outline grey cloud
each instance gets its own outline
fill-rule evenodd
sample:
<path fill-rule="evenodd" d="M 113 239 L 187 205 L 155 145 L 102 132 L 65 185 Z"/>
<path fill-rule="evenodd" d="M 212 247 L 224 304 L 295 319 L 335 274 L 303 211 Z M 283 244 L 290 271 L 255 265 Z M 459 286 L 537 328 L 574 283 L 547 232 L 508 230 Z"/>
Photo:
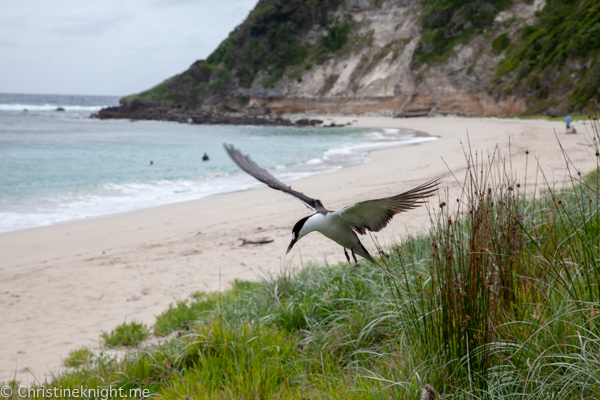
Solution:
<path fill-rule="evenodd" d="M 49 18 L 46 22 L 46 28 L 48 32 L 57 33 L 63 35 L 84 35 L 84 36 L 105 34 L 110 29 L 119 26 L 125 21 L 134 19 L 135 15 L 132 9 L 120 6 L 117 2 L 111 1 L 105 1 L 101 3 L 95 2 L 82 2 L 75 6 L 52 11 Z"/>
<path fill-rule="evenodd" d="M 105 16 L 100 19 L 95 20 L 72 17 L 65 18 L 58 24 L 51 28 L 51 31 L 64 35 L 70 36 L 75 35 L 82 35 L 86 36 L 93 35 L 101 35 L 105 33 L 110 29 L 120 25 L 129 19 L 127 16 L 121 16 L 118 15 L 114 16 Z"/>
<path fill-rule="evenodd" d="M 124 95 L 145 90 L 186 69 L 197 59 L 206 58 L 248 14 L 258 0 L 108 0 L 94 1 L 68 0 L 20 0 L 8 2 L 0 14 L 0 51 L 3 61 L 0 65 L 0 92 L 31 93 L 98 94 Z"/>

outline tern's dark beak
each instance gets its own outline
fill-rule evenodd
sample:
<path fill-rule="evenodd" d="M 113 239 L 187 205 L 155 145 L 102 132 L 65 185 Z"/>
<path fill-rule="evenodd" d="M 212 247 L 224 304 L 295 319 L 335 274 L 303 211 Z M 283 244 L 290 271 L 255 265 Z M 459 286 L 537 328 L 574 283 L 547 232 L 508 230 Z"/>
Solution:
<path fill-rule="evenodd" d="M 297 241 L 296 237 L 293 237 L 286 252 L 287 255 L 292 248 L 296 242 Z"/>

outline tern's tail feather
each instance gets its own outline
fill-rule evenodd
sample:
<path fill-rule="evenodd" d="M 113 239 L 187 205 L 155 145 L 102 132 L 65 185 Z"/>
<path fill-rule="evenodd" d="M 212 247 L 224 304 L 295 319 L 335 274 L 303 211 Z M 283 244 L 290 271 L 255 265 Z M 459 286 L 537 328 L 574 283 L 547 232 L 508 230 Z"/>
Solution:
<path fill-rule="evenodd" d="M 359 242 L 359 246 L 353 249 L 352 249 L 356 255 L 357 254 L 366 259 L 372 263 L 376 265 L 378 265 L 377 263 L 368 252 L 364 247 L 360 241 Z"/>

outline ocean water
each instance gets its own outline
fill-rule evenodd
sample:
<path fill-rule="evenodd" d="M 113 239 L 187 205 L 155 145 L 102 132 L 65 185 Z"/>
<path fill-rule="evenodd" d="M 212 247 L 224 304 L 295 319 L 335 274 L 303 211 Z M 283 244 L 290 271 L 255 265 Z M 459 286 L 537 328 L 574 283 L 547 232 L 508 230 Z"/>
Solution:
<path fill-rule="evenodd" d="M 367 151 L 378 148 L 423 142 L 436 139 L 416 136 L 412 131 L 335 128 L 205 125 L 195 125 L 155 121 L 101 120 L 90 118 L 90 114 L 104 107 L 118 104 L 118 98 L 102 96 L 65 96 L 0 94 L 0 232 L 5 232 L 130 211 L 165 204 L 192 200 L 212 195 L 257 187 L 262 185 L 238 169 L 228 157 L 222 147 L 222 143 L 232 143 L 263 167 L 270 170 L 283 181 L 334 170 L 367 161 Z M 209 155 L 210 161 L 201 161 L 204 153 Z M 55 111 L 60 106 L 66 111 Z"/>

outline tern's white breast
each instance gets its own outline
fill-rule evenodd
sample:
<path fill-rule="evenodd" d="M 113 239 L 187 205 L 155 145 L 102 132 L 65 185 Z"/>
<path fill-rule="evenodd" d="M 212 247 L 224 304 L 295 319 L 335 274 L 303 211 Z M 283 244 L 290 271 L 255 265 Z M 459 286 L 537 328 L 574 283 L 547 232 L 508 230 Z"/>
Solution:
<path fill-rule="evenodd" d="M 333 213 L 325 214 L 317 213 L 308 218 L 301 231 L 301 237 L 313 231 L 318 231 L 330 239 L 347 248 L 354 248 L 358 240 L 356 234 L 348 227 L 342 224 L 338 216 Z"/>

